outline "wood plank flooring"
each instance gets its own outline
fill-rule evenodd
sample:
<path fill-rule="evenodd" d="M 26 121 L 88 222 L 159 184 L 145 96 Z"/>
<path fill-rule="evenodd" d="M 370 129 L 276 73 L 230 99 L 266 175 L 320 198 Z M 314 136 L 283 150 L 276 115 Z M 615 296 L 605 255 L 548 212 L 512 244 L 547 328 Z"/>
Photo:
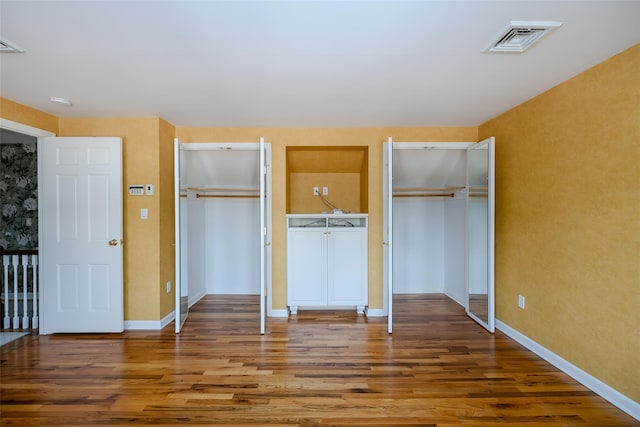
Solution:
<path fill-rule="evenodd" d="M 23 337 L 0 348 L 1 362 L 0 409 L 1 425 L 152 425 L 161 426 L 191 425 L 276 426 L 547 426 L 639 426 L 639 423 L 499 332 L 492 336 L 470 320 L 460 306 L 445 297 L 408 295 L 396 298 L 394 335 L 386 333 L 386 318 L 358 317 L 354 311 L 303 311 L 288 319 L 268 319 L 267 335 L 258 335 L 258 297 L 208 296 L 193 307 L 182 334 L 174 335 L 173 324 L 162 331 L 130 331 L 120 334 L 84 334 Z"/>

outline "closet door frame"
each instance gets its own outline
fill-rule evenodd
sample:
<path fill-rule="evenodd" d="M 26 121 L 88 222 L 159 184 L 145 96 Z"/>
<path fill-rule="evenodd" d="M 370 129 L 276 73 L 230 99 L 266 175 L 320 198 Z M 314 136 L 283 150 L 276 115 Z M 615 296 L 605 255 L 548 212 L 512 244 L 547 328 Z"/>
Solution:
<path fill-rule="evenodd" d="M 183 272 L 182 259 L 182 251 L 184 250 L 181 239 L 182 235 L 181 224 L 182 226 L 182 214 L 181 165 L 181 144 L 178 138 L 174 138 L 174 143 L 174 239 L 174 253 L 175 275 L 174 283 L 175 301 L 175 334 L 180 333 L 183 326 L 188 316 L 189 307 L 188 300 L 188 280 L 184 284 L 182 278 Z M 183 304 L 183 297 L 186 298 L 186 304 Z M 186 294 L 182 293 L 186 290 Z"/>
<path fill-rule="evenodd" d="M 271 314 L 272 275 L 271 264 L 271 230 L 272 226 L 271 199 L 271 144 L 261 138 L 259 142 L 200 142 L 180 143 L 176 137 L 176 150 L 199 151 L 237 150 L 250 151 L 257 151 L 259 156 L 259 174 L 260 180 L 259 187 L 261 200 L 260 219 L 260 234 L 261 256 L 260 275 L 261 279 L 260 290 L 260 333 L 264 334 L 266 321 L 266 317 Z M 178 251 L 180 238 L 180 226 L 178 218 L 176 224 L 176 275 L 182 268 Z M 176 171 L 175 176 L 177 190 L 181 187 L 179 171 Z M 180 279 L 176 277 L 176 293 L 179 292 L 178 284 Z M 179 199 L 177 195 L 176 199 L 177 206 L 179 206 Z M 176 296 L 176 304 L 180 301 Z M 176 314 L 178 314 L 178 309 L 176 305 Z M 176 327 L 176 333 L 180 328 Z"/>
<path fill-rule="evenodd" d="M 470 224 L 470 211 L 469 204 L 472 196 L 470 191 L 467 198 L 467 221 L 466 219 L 467 235 L 466 264 L 467 268 L 466 275 L 467 277 L 466 282 L 467 286 L 466 293 L 466 311 L 467 315 L 491 333 L 495 333 L 495 138 L 491 137 L 470 146 L 466 151 L 477 150 L 487 150 L 487 183 L 486 196 L 487 200 L 486 215 L 486 232 L 487 236 L 486 249 L 486 258 L 487 270 L 486 274 L 487 288 L 487 307 L 486 320 L 475 314 L 471 308 L 470 269 L 470 238 L 471 232 L 469 228 Z M 469 165 L 467 167 L 467 188 L 470 189 Z"/>
<path fill-rule="evenodd" d="M 393 222 L 393 154 L 394 150 L 404 150 L 408 149 L 415 150 L 431 150 L 435 149 L 442 150 L 458 150 L 465 151 L 479 143 L 475 142 L 405 142 L 407 141 L 394 142 L 390 136 L 387 141 L 383 145 L 383 156 L 384 162 L 383 181 L 383 201 L 384 205 L 383 214 L 383 241 L 384 249 L 383 262 L 385 270 L 383 274 L 384 287 L 386 292 L 386 301 L 388 317 L 388 332 L 392 334 L 393 326 L 393 253 L 394 249 L 392 236 Z M 465 311 L 468 312 L 468 277 L 467 280 L 467 294 Z M 490 236 L 491 244 L 493 244 L 493 236 Z M 495 299 L 492 294 L 491 301 Z M 493 277 L 493 269 L 490 276 Z M 491 286 L 491 292 L 493 292 L 493 286 Z M 466 260 L 467 254 L 464 254 L 465 258 Z M 492 168 L 494 163 L 492 160 Z"/>
<path fill-rule="evenodd" d="M 383 145 L 383 246 L 383 287 L 386 298 L 383 298 L 388 319 L 388 334 L 393 333 L 393 236 L 392 232 L 393 224 L 393 155 L 394 143 L 390 136 L 387 141 Z"/>

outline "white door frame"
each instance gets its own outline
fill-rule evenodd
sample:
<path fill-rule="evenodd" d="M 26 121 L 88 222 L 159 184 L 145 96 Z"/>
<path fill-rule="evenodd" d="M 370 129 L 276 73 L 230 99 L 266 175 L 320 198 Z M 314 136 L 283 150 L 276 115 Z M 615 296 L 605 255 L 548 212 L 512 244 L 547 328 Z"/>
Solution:
<path fill-rule="evenodd" d="M 383 278 L 385 298 L 383 298 L 385 303 L 384 307 L 387 312 L 387 325 L 389 334 L 393 333 L 393 237 L 392 232 L 393 218 L 393 141 L 391 137 L 383 144 L 383 235 Z"/>
<path fill-rule="evenodd" d="M 383 215 L 383 234 L 385 227 L 389 227 L 388 233 L 383 236 L 383 243 L 388 249 L 388 255 L 385 256 L 384 262 L 390 264 L 387 269 L 387 273 L 384 277 L 388 315 L 388 332 L 391 333 L 393 329 L 393 273 L 392 269 L 393 251 L 392 235 L 393 219 L 393 164 L 393 150 L 414 149 L 447 149 L 466 150 L 480 143 L 484 143 L 490 139 L 478 142 L 394 142 L 390 136 L 383 147 L 385 160 L 390 163 L 384 165 L 384 193 L 389 192 L 389 200 L 386 199 L 387 195 L 383 195 L 385 206 L 385 210 L 389 211 Z M 494 278 L 493 267 L 494 262 L 493 257 L 494 234 L 489 237 L 490 257 L 490 292 L 495 293 L 493 282 Z M 495 297 L 492 294 L 490 305 L 491 325 L 493 325 L 494 308 L 494 301 Z M 492 205 L 490 213 L 490 220 L 492 225 L 494 220 L 494 209 Z M 467 294 L 465 310 L 468 310 L 468 286 L 466 289 Z M 495 161 L 493 157 L 491 159 L 491 170 L 494 170 Z M 495 191 L 494 187 L 491 188 L 491 198 L 493 201 Z M 493 332 L 493 327 L 489 327 L 489 331 Z M 476 321 L 478 321 L 475 316 L 470 316 Z M 484 327 L 483 322 L 477 322 Z"/>
<path fill-rule="evenodd" d="M 472 312 L 469 299 L 470 295 L 469 258 L 469 208 L 468 204 L 470 195 L 467 199 L 466 218 L 467 235 L 466 264 L 466 314 L 491 333 L 495 333 L 495 137 L 490 137 L 468 147 L 467 151 L 477 149 L 484 149 L 486 146 L 487 154 L 488 179 L 487 196 L 487 240 L 486 244 L 487 258 L 487 313 L 487 320 L 482 319 Z M 467 187 L 469 190 L 469 168 L 467 163 Z"/>
<path fill-rule="evenodd" d="M 272 317 L 272 298 L 271 241 L 272 230 L 271 177 L 271 144 L 264 141 L 262 137 L 260 142 L 178 142 L 181 148 L 190 151 L 209 150 L 213 151 L 225 148 L 230 148 L 236 150 L 259 151 L 260 159 L 260 165 L 261 193 L 265 194 L 265 199 L 260 201 L 265 203 L 261 208 L 261 225 L 264 219 L 264 226 L 260 231 L 261 233 L 260 243 L 261 247 L 261 281 L 264 280 L 265 286 L 261 284 L 260 295 L 261 306 L 260 315 L 260 333 L 264 335 L 266 317 Z M 176 242 L 179 238 L 178 234 L 179 228 L 176 223 Z M 264 209 L 264 218 L 262 216 L 262 209 Z M 176 268 L 183 268 L 184 266 Z"/>
<path fill-rule="evenodd" d="M 43 179 L 42 175 L 41 146 L 40 138 L 57 136 L 55 133 L 27 125 L 2 118 L 0 118 L 0 128 L 31 136 L 38 138 L 37 147 L 38 165 L 38 203 L 39 205 L 43 197 L 40 193 L 42 186 L 41 180 Z M 43 224 L 42 223 L 43 219 L 41 215 L 38 215 L 38 255 L 40 259 L 46 256 L 41 245 Z M 43 304 L 42 294 L 38 296 L 40 300 L 39 309 L 40 313 L 38 313 L 39 321 L 39 332 L 41 333 L 46 330 L 46 319 L 42 317 L 41 313 Z"/>
<path fill-rule="evenodd" d="M 188 302 L 183 308 L 182 301 L 184 284 L 182 274 L 182 251 L 187 250 L 183 247 L 181 239 L 182 237 L 181 227 L 182 221 L 181 190 L 180 186 L 181 164 L 180 142 L 178 138 L 174 138 L 174 143 L 174 255 L 175 275 L 174 282 L 175 304 L 175 332 L 179 333 L 188 315 L 189 307 Z M 186 297 L 188 301 L 188 280 L 186 285 L 187 293 Z"/>

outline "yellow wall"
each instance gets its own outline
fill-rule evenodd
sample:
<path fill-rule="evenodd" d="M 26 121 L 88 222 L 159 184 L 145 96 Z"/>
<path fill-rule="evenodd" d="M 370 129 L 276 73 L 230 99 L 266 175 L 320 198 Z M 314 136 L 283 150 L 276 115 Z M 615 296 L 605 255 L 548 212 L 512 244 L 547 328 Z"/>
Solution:
<path fill-rule="evenodd" d="M 272 168 L 273 266 L 273 309 L 286 309 L 286 231 L 285 226 L 287 181 L 286 176 L 286 146 L 365 146 L 369 147 L 367 180 L 368 178 L 369 225 L 369 308 L 383 308 L 382 264 L 382 144 L 390 136 L 399 141 L 477 141 L 477 127 L 437 128 L 198 128 L 176 127 L 176 136 L 183 142 L 256 142 L 262 137 L 272 144 Z"/>
<path fill-rule="evenodd" d="M 159 283 L 160 301 L 160 318 L 164 317 L 173 311 L 175 306 L 175 263 L 174 259 L 175 251 L 175 221 L 174 198 L 174 164 L 173 159 L 175 131 L 175 127 L 164 120 L 160 120 L 159 135 L 159 183 L 156 189 L 156 193 L 159 198 L 160 230 L 160 279 Z M 171 292 L 166 292 L 166 281 L 171 281 Z"/>
<path fill-rule="evenodd" d="M 359 173 L 292 173 L 290 176 L 290 208 L 289 213 L 313 213 L 330 212 L 331 208 L 324 204 L 320 198 L 314 195 L 312 189 L 319 186 L 319 191 L 322 192 L 322 187 L 327 187 L 330 193 L 325 197 L 327 201 L 346 212 L 360 213 L 361 202 L 360 197 L 361 186 Z"/>
<path fill-rule="evenodd" d="M 58 119 L 57 117 L 12 101 L 4 98 L 0 98 L 0 117 L 4 119 L 13 121 L 21 124 L 26 125 L 57 134 L 58 132 Z"/>
<path fill-rule="evenodd" d="M 480 126 L 480 137 L 496 136 L 497 175 L 496 254 L 497 318 L 633 399 L 640 402 L 640 205 L 640 44 L 496 118 Z M 518 295 L 526 296 L 526 310 L 517 308 Z"/>

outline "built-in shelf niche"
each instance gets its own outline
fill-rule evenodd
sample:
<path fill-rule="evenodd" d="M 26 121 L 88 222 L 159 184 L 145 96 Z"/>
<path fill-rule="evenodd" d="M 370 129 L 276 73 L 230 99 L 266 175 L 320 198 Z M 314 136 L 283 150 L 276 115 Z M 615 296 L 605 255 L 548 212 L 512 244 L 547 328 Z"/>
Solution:
<path fill-rule="evenodd" d="M 331 208 L 324 204 L 321 198 L 313 194 L 313 188 L 318 186 L 321 193 L 324 186 L 328 187 L 329 193 L 325 198 L 331 203 L 345 212 L 358 213 L 368 213 L 368 146 L 296 146 L 286 148 L 287 162 L 287 213 L 293 214 L 300 213 L 314 213 L 331 212 Z"/>

